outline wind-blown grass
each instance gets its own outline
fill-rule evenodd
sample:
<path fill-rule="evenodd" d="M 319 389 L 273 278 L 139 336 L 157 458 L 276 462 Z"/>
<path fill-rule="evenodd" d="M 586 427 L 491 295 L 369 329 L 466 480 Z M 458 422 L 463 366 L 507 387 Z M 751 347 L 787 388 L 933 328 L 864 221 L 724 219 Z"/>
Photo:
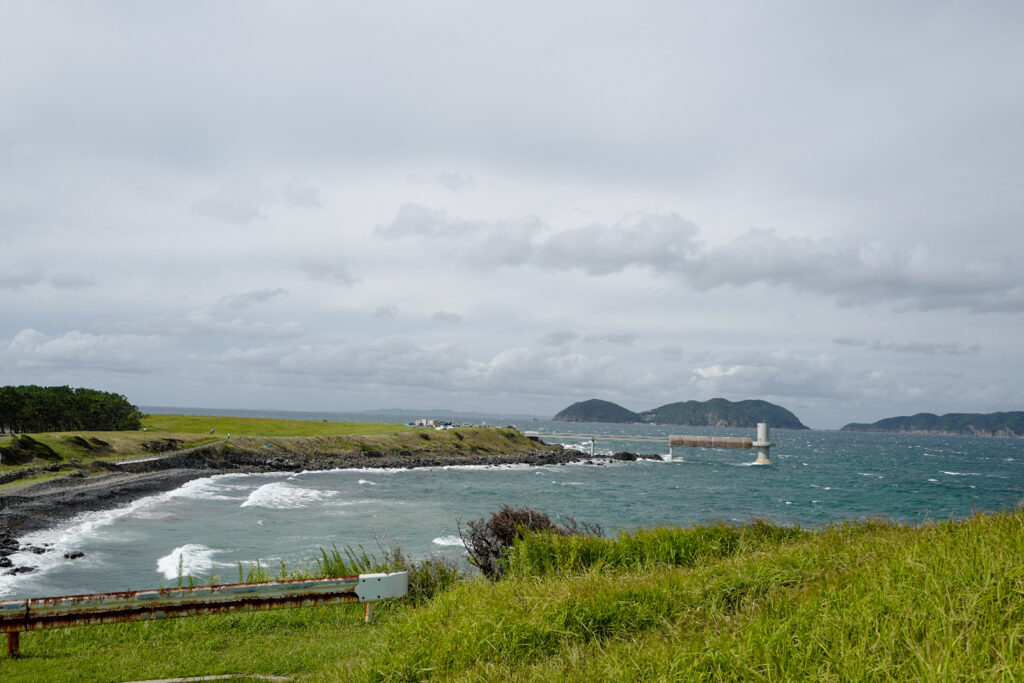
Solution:
<path fill-rule="evenodd" d="M 912 527 L 881 520 L 844 523 L 817 532 L 760 524 L 733 528 L 726 525 L 636 532 L 584 545 L 577 537 L 529 536 L 509 559 L 511 572 L 501 581 L 466 579 L 419 601 L 389 601 L 378 608 L 374 625 L 362 626 L 359 612 L 345 606 L 72 629 L 27 634 L 22 638 L 23 661 L 0 662 L 0 680 L 52 680 L 73 668 L 79 680 L 126 680 L 239 672 L 299 676 L 310 681 L 525 680 L 1024 680 L 1024 512 L 1019 510 Z M 321 553 L 320 562 L 353 561 L 344 551 Z"/>

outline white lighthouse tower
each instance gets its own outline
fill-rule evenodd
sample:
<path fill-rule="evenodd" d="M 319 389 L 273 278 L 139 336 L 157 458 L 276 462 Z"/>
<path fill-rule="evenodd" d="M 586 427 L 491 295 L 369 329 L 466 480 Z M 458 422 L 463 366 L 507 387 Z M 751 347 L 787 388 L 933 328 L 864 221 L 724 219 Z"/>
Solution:
<path fill-rule="evenodd" d="M 757 439 L 752 445 L 758 448 L 758 455 L 755 464 L 764 465 L 768 465 L 772 464 L 769 458 L 769 450 L 773 443 L 769 441 L 769 431 L 767 422 L 757 423 Z"/>

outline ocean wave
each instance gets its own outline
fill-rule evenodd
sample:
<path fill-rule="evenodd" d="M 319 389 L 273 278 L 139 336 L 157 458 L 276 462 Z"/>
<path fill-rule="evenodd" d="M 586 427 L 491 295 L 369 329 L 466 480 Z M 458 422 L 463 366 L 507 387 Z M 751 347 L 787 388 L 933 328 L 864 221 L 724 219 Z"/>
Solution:
<path fill-rule="evenodd" d="M 182 575 L 197 577 L 210 574 L 214 566 L 213 555 L 218 551 L 201 544 L 188 544 L 176 548 L 170 553 L 157 560 L 157 570 L 167 579 L 177 579 L 180 570 Z"/>
<path fill-rule="evenodd" d="M 942 474 L 953 476 L 980 476 L 979 473 L 962 472 L 946 471 L 941 471 Z"/>
<path fill-rule="evenodd" d="M 182 498 L 200 500 L 241 500 L 242 496 L 225 495 L 226 491 L 248 490 L 249 487 L 234 485 L 224 485 L 223 475 L 193 480 L 166 494 L 168 498 Z"/>
<path fill-rule="evenodd" d="M 239 507 L 261 507 L 273 509 L 294 509 L 305 508 L 338 495 L 337 491 L 309 489 L 291 485 L 286 482 L 275 482 L 261 486 L 252 492 Z"/>
<path fill-rule="evenodd" d="M 364 485 L 369 485 L 374 486 L 378 485 L 375 482 L 364 479 L 359 479 L 357 484 Z"/>
<path fill-rule="evenodd" d="M 432 542 L 437 545 L 444 546 L 465 546 L 460 536 L 452 535 L 446 536 L 434 538 Z"/>

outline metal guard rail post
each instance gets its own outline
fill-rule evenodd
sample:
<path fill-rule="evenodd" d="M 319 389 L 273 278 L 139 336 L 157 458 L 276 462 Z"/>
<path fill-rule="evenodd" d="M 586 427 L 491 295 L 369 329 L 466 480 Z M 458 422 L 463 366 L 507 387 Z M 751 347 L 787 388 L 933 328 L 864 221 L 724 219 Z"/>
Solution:
<path fill-rule="evenodd" d="M 351 602 L 364 602 L 364 618 L 367 623 L 372 619 L 373 603 L 378 600 L 405 596 L 408 592 L 408 573 L 403 571 L 324 579 L 305 579 L 243 584 L 210 585 L 187 588 L 171 588 L 4 601 L 0 601 L 0 632 L 8 633 L 7 654 L 11 659 L 19 655 L 19 636 L 21 632 L 66 627 L 191 616 L 229 612 L 277 609 Z"/>

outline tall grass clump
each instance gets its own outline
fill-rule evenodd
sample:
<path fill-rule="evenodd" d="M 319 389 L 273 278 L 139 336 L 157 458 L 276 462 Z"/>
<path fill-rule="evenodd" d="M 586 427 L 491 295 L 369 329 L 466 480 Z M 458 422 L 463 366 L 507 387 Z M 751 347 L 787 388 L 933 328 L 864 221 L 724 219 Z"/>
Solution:
<path fill-rule="evenodd" d="M 700 562 L 727 557 L 806 537 L 810 533 L 798 527 L 779 526 L 769 521 L 756 519 L 747 525 L 737 526 L 723 522 L 689 528 L 663 527 L 620 532 L 614 539 L 585 534 L 565 534 L 551 533 L 547 530 L 523 534 L 516 538 L 513 548 L 503 556 L 503 568 L 508 574 L 521 577 L 573 574 L 595 568 L 618 571 L 638 571 L 658 567 L 692 567 Z"/>

